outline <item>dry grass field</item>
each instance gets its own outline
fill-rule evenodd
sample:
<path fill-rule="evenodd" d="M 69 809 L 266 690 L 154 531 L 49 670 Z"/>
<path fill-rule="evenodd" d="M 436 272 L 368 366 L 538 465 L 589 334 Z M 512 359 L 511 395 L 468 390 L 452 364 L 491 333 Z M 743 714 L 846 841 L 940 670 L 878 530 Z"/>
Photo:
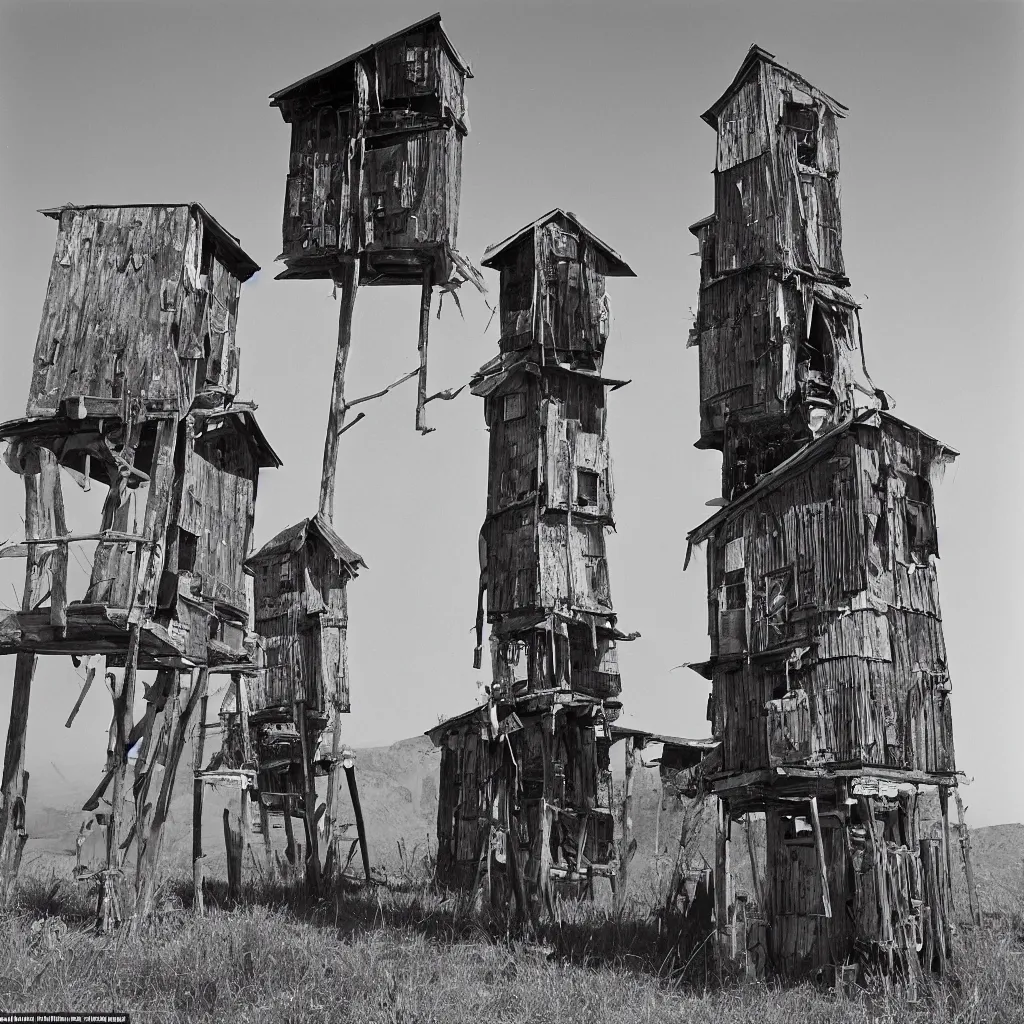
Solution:
<path fill-rule="evenodd" d="M 799 1022 L 956 1022 L 960 1024 L 1009 1024 L 1024 1021 L 1024 876 L 984 886 L 985 920 L 981 929 L 961 923 L 955 939 L 955 960 L 946 980 L 919 993 L 916 1003 L 872 979 L 850 998 L 808 983 L 789 987 L 747 980 L 706 954 L 680 965 L 659 933 L 649 900 L 638 894 L 621 914 L 599 904 L 560 904 L 561 918 L 528 946 L 510 937 L 492 913 L 487 921 L 453 896 L 433 891 L 426 881 L 332 894 L 314 902 L 275 886 L 249 884 L 238 903 L 229 907 L 222 884 L 208 882 L 207 914 L 197 918 L 190 909 L 190 885 L 185 878 L 166 885 L 159 920 L 143 935 L 96 938 L 90 931 L 93 903 L 82 889 L 40 860 L 23 882 L 0 930 L 0 1010 L 130 1011 L 135 1021 L 299 1022 L 310 1021 L 386 1024 L 465 1021 L 606 1024 L 671 1021 L 788 1024 Z"/>

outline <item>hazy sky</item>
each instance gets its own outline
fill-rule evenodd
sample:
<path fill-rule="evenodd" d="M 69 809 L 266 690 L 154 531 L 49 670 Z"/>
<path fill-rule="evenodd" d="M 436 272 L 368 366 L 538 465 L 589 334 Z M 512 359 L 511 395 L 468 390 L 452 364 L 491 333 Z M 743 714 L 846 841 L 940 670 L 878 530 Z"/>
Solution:
<path fill-rule="evenodd" d="M 1024 5 L 990 3 L 514 3 L 449 1 L 442 11 L 447 31 L 476 73 L 467 88 L 472 128 L 465 147 L 459 246 L 470 258 L 555 205 L 571 210 L 631 264 L 638 278 L 609 281 L 616 319 L 605 370 L 632 383 L 611 396 L 608 425 L 615 461 L 618 533 L 608 541 L 612 593 L 622 628 L 643 638 L 621 649 L 624 701 L 633 722 L 677 734 L 705 736 L 708 683 L 679 664 L 707 657 L 704 558 L 681 574 L 686 532 L 710 514 L 704 503 L 719 493 L 720 455 L 698 451 L 697 354 L 684 348 L 699 281 L 694 239 L 685 228 L 713 210 L 714 133 L 698 117 L 729 84 L 749 45 L 755 41 L 851 108 L 840 127 L 844 251 L 853 292 L 859 297 L 872 379 L 897 399 L 896 413 L 963 452 L 937 493 L 942 604 L 951 671 L 957 764 L 976 780 L 965 793 L 974 825 L 1024 820 L 1024 792 L 1001 781 L 1019 759 L 1024 694 L 1015 639 L 1021 616 L 1019 329 L 1022 224 L 1021 63 Z M 435 10 L 411 2 L 56 2 L 0 3 L 0 317 L 0 420 L 22 416 L 56 228 L 35 210 L 64 203 L 203 202 L 265 269 L 243 287 L 239 321 L 243 397 L 258 400 L 261 425 L 286 465 L 261 477 L 255 543 L 315 510 L 336 336 L 337 304 L 325 282 L 275 282 L 290 134 L 267 94 Z M 487 443 L 480 400 L 468 395 L 428 407 L 436 433 L 414 432 L 414 382 L 376 403 L 342 439 L 336 526 L 371 566 L 350 588 L 352 703 L 345 740 L 360 747 L 409 736 L 474 703 L 472 662 L 478 531 L 484 514 Z M 94 786 L 104 756 L 110 697 L 96 686 L 71 731 L 62 727 L 80 686 L 69 659 L 48 658 L 37 675 L 29 740 L 34 793 L 45 794 L 63 777 L 84 794 Z M 347 393 L 368 394 L 415 366 L 418 288 L 359 291 Z M 478 296 L 464 293 L 465 322 L 451 303 L 432 324 L 430 390 L 457 385 L 497 351 L 497 330 Z M 24 491 L 12 473 L 0 472 L 0 539 L 19 533 Z M 103 495 L 74 496 L 65 476 L 71 527 L 94 528 Z M 6 732 L 14 658 L 0 659 L 0 727 Z M 7 573 L 0 603 L 15 602 Z M 495 302 L 498 275 L 486 272 Z"/>

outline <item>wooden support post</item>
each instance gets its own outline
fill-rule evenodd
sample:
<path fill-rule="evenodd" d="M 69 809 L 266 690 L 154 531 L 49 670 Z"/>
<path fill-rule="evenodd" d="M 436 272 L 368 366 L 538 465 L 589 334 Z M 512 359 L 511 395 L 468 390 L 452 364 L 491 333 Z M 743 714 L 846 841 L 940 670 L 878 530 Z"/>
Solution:
<path fill-rule="evenodd" d="M 199 669 L 183 708 L 178 713 L 179 695 L 174 693 L 171 715 L 167 723 L 168 744 L 160 793 L 154 810 L 149 834 L 146 838 L 145 858 L 140 867 L 136 890 L 136 917 L 143 918 L 152 913 L 157 869 L 162 844 L 163 830 L 168 816 L 179 765 L 187 740 L 190 726 L 195 717 L 197 706 L 202 705 L 204 716 L 208 685 L 208 671 L 205 667 Z"/>
<path fill-rule="evenodd" d="M 132 729 L 141 627 L 137 622 L 129 626 L 129 644 L 122 684 L 115 700 L 115 731 L 113 777 L 106 841 L 106 865 L 101 875 L 101 882 L 97 911 L 97 930 L 101 933 L 108 931 L 111 922 L 118 923 L 120 919 L 121 892 L 118 882 L 121 870 L 120 836 L 123 816 L 124 786 L 127 770 L 128 742 Z"/>
<path fill-rule="evenodd" d="M 286 847 L 285 852 L 286 862 L 289 868 L 289 876 L 291 873 L 291 869 L 295 866 L 297 858 L 297 849 L 294 837 L 294 832 L 292 818 L 292 808 L 293 794 L 288 793 L 284 798 L 284 825 L 286 836 Z"/>
<path fill-rule="evenodd" d="M 716 929 L 720 943 L 724 936 L 728 922 L 728 877 L 730 872 L 729 857 L 729 850 L 726 831 L 727 813 L 726 801 L 719 797 L 716 838 L 715 902 Z"/>
<path fill-rule="evenodd" d="M 333 875 L 339 864 L 337 845 L 335 806 L 337 798 L 338 772 L 341 750 L 341 713 L 334 707 L 332 717 L 332 729 L 331 762 L 328 772 L 328 781 L 325 799 L 325 809 L 324 818 L 327 849 L 325 855 L 325 871 L 329 876 Z M 343 655 L 343 665 L 346 660 Z M 346 642 L 342 636 L 342 643 Z"/>
<path fill-rule="evenodd" d="M 832 918 L 832 912 L 827 865 L 825 858 L 822 833 L 821 829 L 816 796 L 811 796 L 809 800 L 811 820 L 817 857 L 822 891 L 823 913 L 826 918 Z"/>
<path fill-rule="evenodd" d="M 354 761 L 350 757 L 345 759 L 344 766 L 351 800 L 356 821 L 357 833 L 366 883 L 371 884 L 371 873 L 366 832 L 356 780 Z"/>
<path fill-rule="evenodd" d="M 623 906 L 625 899 L 629 865 L 636 848 L 632 833 L 633 782 L 635 765 L 635 743 L 632 735 L 624 738 L 624 760 L 625 764 L 624 781 L 624 792 L 621 817 L 623 846 L 619 859 L 618 885 L 616 894 L 618 906 Z"/>
<path fill-rule="evenodd" d="M 23 849 L 28 837 L 25 830 L 28 774 L 25 770 L 26 745 L 31 691 L 37 656 L 26 651 L 16 654 L 10 718 L 0 790 L 0 904 L 6 904 L 13 890 Z M 36 449 L 34 454 L 39 460 L 41 472 L 25 474 L 25 535 L 27 541 L 67 534 L 58 464 L 54 455 L 48 449 Z M 25 581 L 22 599 L 22 611 L 30 611 L 45 595 L 47 557 L 39 545 L 28 545 Z"/>
<path fill-rule="evenodd" d="M 347 409 L 345 398 L 345 377 L 351 342 L 352 324 L 358 278 L 358 267 L 355 261 L 341 264 L 336 282 L 341 292 L 339 318 L 338 343 L 332 389 L 331 403 L 324 451 L 319 510 L 329 523 L 333 523 L 335 488 L 340 433 L 344 425 Z"/>
<path fill-rule="evenodd" d="M 241 890 L 241 876 L 243 843 L 241 833 L 233 829 L 231 825 L 229 808 L 224 808 L 223 813 L 223 826 L 225 841 L 228 884 L 228 899 L 235 902 L 239 897 Z"/>
<path fill-rule="evenodd" d="M 965 816 L 965 810 L 958 787 L 954 787 L 953 791 L 958 814 L 958 827 L 961 850 L 968 890 L 968 894 L 972 919 L 977 926 L 982 923 L 981 911 L 972 864 L 970 836 Z"/>
<path fill-rule="evenodd" d="M 423 267 L 418 341 L 419 367 L 416 418 L 416 429 L 423 434 L 431 432 L 434 428 L 427 426 L 425 408 L 427 400 L 428 342 L 432 286 L 432 268 L 428 265 Z"/>
<path fill-rule="evenodd" d="M 193 868 L 194 910 L 201 915 L 204 911 L 203 874 L 202 820 L 204 796 L 204 783 L 199 773 L 204 769 L 203 761 L 208 703 L 208 696 L 204 694 L 200 701 L 200 710 L 198 720 L 198 728 L 193 766 L 192 856 Z"/>
<path fill-rule="evenodd" d="M 263 841 L 264 851 L 268 877 L 274 877 L 276 867 L 273 855 L 272 845 L 270 831 L 270 820 L 268 812 L 261 800 L 258 804 L 259 811 L 260 825 L 261 834 Z"/>
<path fill-rule="evenodd" d="M 942 821 L 943 839 L 943 851 L 946 885 L 950 898 L 950 910 L 952 910 L 952 867 L 951 842 L 949 822 L 948 788 L 944 786 L 938 786 Z"/>
<path fill-rule="evenodd" d="M 298 701 L 294 707 L 294 714 L 300 738 L 304 785 L 304 822 L 307 846 L 306 875 L 307 883 L 313 893 L 318 895 L 321 889 L 316 810 L 317 801 L 315 781 L 306 705 Z"/>
<path fill-rule="evenodd" d="M 765 891 L 765 884 L 760 873 L 751 826 L 751 816 L 749 812 L 745 815 L 745 835 L 752 876 L 754 890 L 761 912 L 764 913 L 767 903 Z"/>

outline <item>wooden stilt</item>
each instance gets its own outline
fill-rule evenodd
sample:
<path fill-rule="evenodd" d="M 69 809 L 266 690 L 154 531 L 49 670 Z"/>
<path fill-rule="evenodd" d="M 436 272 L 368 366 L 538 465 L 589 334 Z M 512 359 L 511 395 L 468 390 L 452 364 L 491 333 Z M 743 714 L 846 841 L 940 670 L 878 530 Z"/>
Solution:
<path fill-rule="evenodd" d="M 729 855 L 726 833 L 726 805 L 724 800 L 719 799 L 716 833 L 716 863 L 714 883 L 715 889 L 715 902 L 716 930 L 720 940 L 724 938 L 728 919 L 728 893 Z"/>
<path fill-rule="evenodd" d="M 276 866 L 273 855 L 272 845 L 270 831 L 270 818 L 266 808 L 261 801 L 258 803 L 260 823 L 260 829 L 263 842 L 264 852 L 268 876 L 273 878 Z"/>
<path fill-rule="evenodd" d="M 356 779 L 354 762 L 349 757 L 343 762 L 356 823 L 357 833 L 366 883 L 370 884 L 372 880 L 371 875 L 367 839 Z"/>
<path fill-rule="evenodd" d="M 193 770 L 192 858 L 193 866 L 194 910 L 201 915 L 204 910 L 202 824 L 204 793 L 204 783 L 199 773 L 203 770 L 203 762 L 208 704 L 208 695 L 201 696 Z"/>
<path fill-rule="evenodd" d="M 832 912 L 827 865 L 825 858 L 822 833 L 820 823 L 816 796 L 811 796 L 809 800 L 811 820 L 818 863 L 822 893 L 823 913 L 826 918 L 832 918 Z"/>
<path fill-rule="evenodd" d="M 240 895 L 241 885 L 242 852 L 243 846 L 241 833 L 232 828 L 230 810 L 226 807 L 223 811 L 223 827 L 225 840 L 228 887 L 228 899 L 235 902 Z"/>
<path fill-rule="evenodd" d="M 432 287 L 432 268 L 428 265 L 424 267 L 422 282 L 418 341 L 419 367 L 416 419 L 416 429 L 423 434 L 431 432 L 434 428 L 427 426 L 425 408 L 427 396 L 428 348 L 429 324 Z"/>
<path fill-rule="evenodd" d="M 328 876 L 333 875 L 339 863 L 337 845 L 335 807 L 337 799 L 338 779 L 338 772 L 341 750 L 341 715 L 338 709 L 334 707 L 332 726 L 331 764 L 328 773 L 328 781 L 325 799 L 325 833 L 327 848 L 325 855 L 325 871 Z M 343 667 L 346 659 L 342 654 Z M 345 643 L 344 634 L 341 643 Z"/>
<path fill-rule="evenodd" d="M 351 342 L 351 333 L 358 278 L 358 267 L 353 261 L 340 266 L 336 283 L 341 293 L 339 316 L 338 344 L 332 389 L 331 403 L 324 452 L 319 510 L 328 522 L 333 523 L 335 482 L 340 432 L 344 425 L 347 409 L 345 398 L 345 377 Z"/>
<path fill-rule="evenodd" d="M 958 827 L 961 850 L 968 890 L 968 894 L 972 919 L 977 926 L 982 923 L 981 911 L 972 864 L 970 836 L 965 816 L 965 811 L 958 787 L 954 787 L 953 792 L 958 814 Z"/>
<path fill-rule="evenodd" d="M 751 869 L 753 885 L 758 904 L 762 911 L 767 907 L 764 884 L 759 868 L 751 826 L 751 816 L 749 812 L 745 816 L 745 835 L 749 860 Z"/>
<path fill-rule="evenodd" d="M 184 750 L 197 707 L 205 704 L 208 686 L 208 669 L 200 668 L 184 706 L 178 713 L 179 696 L 176 691 L 171 698 L 173 702 L 168 731 L 169 740 L 160 791 L 146 843 L 145 858 L 141 865 L 137 882 L 136 916 L 143 918 L 152 912 L 153 907 L 157 867 L 162 845 L 163 830 L 169 811 L 181 757 Z"/>
<path fill-rule="evenodd" d="M 622 906 L 625 900 L 629 866 L 637 845 L 632 835 L 633 780 L 635 765 L 635 745 L 633 736 L 627 736 L 624 740 L 625 775 L 624 784 L 624 793 L 621 816 L 622 842 L 623 846 L 619 858 L 618 883 L 616 897 L 618 905 Z"/>
<path fill-rule="evenodd" d="M 121 870 L 120 836 L 123 816 L 124 786 L 127 769 L 128 741 L 132 728 L 140 638 L 140 624 L 132 623 L 129 628 L 129 643 L 123 679 L 115 701 L 115 733 L 113 775 L 109 816 L 106 839 L 106 866 L 102 873 L 97 912 L 97 930 L 102 933 L 108 931 L 112 921 L 117 924 L 121 918 L 116 909 L 121 903 L 118 882 Z"/>
<path fill-rule="evenodd" d="M 36 664 L 36 655 L 20 651 L 16 656 L 10 720 L 6 743 L 0 797 L 0 904 L 7 904 L 17 876 L 21 852 L 27 839 L 26 829 L 27 775 L 24 769 L 31 690 Z M 63 535 L 67 533 L 58 464 L 54 455 L 46 449 L 36 449 L 41 472 L 25 475 L 25 539 Z M 47 557 L 39 546 L 29 544 L 21 610 L 30 611 L 45 595 Z"/>
<path fill-rule="evenodd" d="M 307 846 L 306 875 L 307 883 L 314 894 L 320 894 L 320 867 L 316 813 L 316 804 L 317 800 L 308 722 L 305 704 L 296 702 L 294 712 L 300 738 L 304 785 L 304 822 Z"/>

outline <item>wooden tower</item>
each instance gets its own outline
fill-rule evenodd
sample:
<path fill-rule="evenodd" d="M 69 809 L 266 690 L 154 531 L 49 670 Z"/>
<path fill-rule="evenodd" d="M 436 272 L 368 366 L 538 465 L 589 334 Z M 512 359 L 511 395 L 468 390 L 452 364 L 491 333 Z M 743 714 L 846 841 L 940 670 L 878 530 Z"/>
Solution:
<path fill-rule="evenodd" d="M 606 393 L 623 384 L 600 375 L 611 322 L 605 278 L 634 275 L 620 257 L 569 214 L 555 209 L 485 253 L 484 265 L 500 270 L 501 352 L 474 377 L 473 392 L 483 398 L 490 439 L 487 515 L 480 536 L 481 577 L 478 604 L 476 666 L 481 668 L 485 598 L 489 624 L 492 680 L 488 714 L 469 713 L 430 732 L 443 748 L 438 870 L 445 876 L 470 881 L 485 839 L 473 808 L 478 801 L 500 808 L 496 827 L 511 838 L 507 861 L 517 890 L 546 896 L 552 879 L 575 882 L 616 871 L 608 759 L 610 722 L 618 715 L 620 686 L 616 644 L 628 638 L 617 629 L 608 576 L 604 534 L 613 524 L 613 489 L 605 419 Z"/>
<path fill-rule="evenodd" d="M 14 696 L 3 778 L 0 859 L 5 888 L 10 889 L 23 839 L 24 750 L 29 698 L 36 656 L 55 654 L 90 658 L 86 686 L 111 667 L 116 711 L 106 778 L 85 807 L 94 810 L 108 792 L 107 865 L 102 880 L 100 924 L 122 916 L 121 867 L 129 842 L 137 839 L 136 910 L 147 913 L 152 899 L 155 865 L 178 760 L 210 672 L 239 673 L 254 669 L 255 638 L 247 630 L 248 611 L 243 569 L 252 530 L 259 469 L 281 465 L 256 424 L 252 404 L 238 403 L 238 350 L 235 335 L 240 287 L 258 268 L 231 235 L 199 205 L 65 207 L 43 212 L 60 223 L 36 349 L 26 417 L 0 425 L 0 437 L 9 441 L 7 465 L 24 478 L 27 498 L 26 539 L 0 547 L 0 556 L 28 559 L 22 609 L 0 613 L 0 652 L 17 654 Z M 87 491 L 94 482 L 108 489 L 99 522 L 90 530 L 70 533 L 64 519 L 60 467 Z M 134 771 L 135 821 L 126 839 L 121 821 L 128 751 L 141 740 Z M 140 723 L 132 720 L 138 670 L 157 669 L 156 683 L 146 687 L 147 713 Z M 148 793 L 156 764 L 166 765 L 159 798 Z M 82 580 L 75 579 L 83 558 L 92 561 Z"/>
<path fill-rule="evenodd" d="M 700 446 L 723 452 L 722 509 L 689 535 L 690 545 L 706 542 L 711 660 L 693 667 L 713 683 L 709 716 L 721 745 L 721 769 L 712 781 L 723 808 L 719 855 L 718 922 L 723 929 L 734 911 L 728 879 L 729 823 L 749 812 L 764 812 L 767 830 L 767 888 L 763 902 L 774 966 L 791 977 L 849 962 L 864 950 L 915 978 L 922 970 L 941 970 L 949 943 L 951 846 L 947 802 L 956 785 L 947 667 L 934 559 L 937 552 L 932 484 L 958 453 L 894 416 L 865 369 L 857 303 L 846 289 L 838 200 L 839 149 L 835 123 L 846 108 L 754 46 L 726 92 L 703 117 L 718 132 L 714 214 L 692 227 L 701 245 L 700 303 L 691 339 L 700 355 Z"/>
<path fill-rule="evenodd" d="M 339 715 L 349 710 L 346 645 L 346 585 L 362 562 L 334 532 L 334 502 L 339 440 L 350 408 L 358 403 L 345 400 L 345 380 L 357 286 L 420 285 L 419 369 L 401 380 L 418 375 L 416 429 L 427 434 L 426 406 L 432 399 L 454 397 L 448 392 L 427 396 L 428 328 L 433 287 L 450 292 L 468 280 L 483 291 L 481 274 L 456 249 L 463 137 L 469 132 L 464 87 L 472 71 L 450 42 L 437 13 L 273 94 L 270 100 L 292 129 L 283 223 L 282 279 L 327 279 L 340 290 L 339 334 L 317 514 L 278 537 L 255 558 L 257 614 L 274 637 L 267 654 L 291 659 L 269 668 L 265 690 L 279 710 L 284 691 L 292 693 L 295 730 L 302 736 L 303 767 L 291 766 L 291 776 L 304 778 L 309 880 L 318 886 L 321 869 L 317 841 L 314 755 L 329 714 L 334 723 L 325 819 L 329 859 L 334 855 L 337 826 L 333 811 L 338 763 L 345 765 L 358 823 L 361 818 L 350 754 L 342 758 Z M 297 569 L 297 558 L 313 557 L 314 546 L 326 572 L 338 574 L 331 608 L 312 610 L 301 607 L 306 595 L 280 591 L 281 583 L 265 575 L 272 563 Z M 319 696 L 307 692 L 311 662 L 321 663 Z M 285 556 L 275 546 L 282 537 L 303 537 L 293 555 Z M 369 878 L 368 853 L 360 825 L 364 870 Z M 287 615 L 279 615 L 284 603 L 293 606 Z"/>

